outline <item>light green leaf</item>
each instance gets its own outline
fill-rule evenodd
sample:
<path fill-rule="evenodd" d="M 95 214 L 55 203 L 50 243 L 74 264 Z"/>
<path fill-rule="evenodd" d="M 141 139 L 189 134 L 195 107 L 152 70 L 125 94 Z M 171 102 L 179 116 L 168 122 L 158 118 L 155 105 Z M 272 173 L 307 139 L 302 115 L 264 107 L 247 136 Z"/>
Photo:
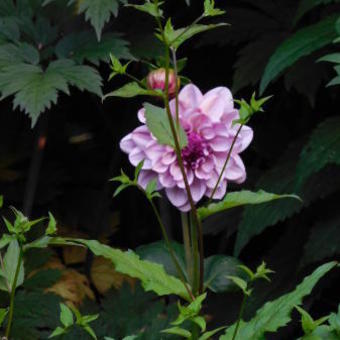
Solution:
<path fill-rule="evenodd" d="M 206 332 L 201 336 L 200 336 L 198 340 L 208 340 L 212 338 L 212 336 L 226 328 L 228 327 L 226 326 L 222 326 L 224 327 L 220 327 L 216 329 Z"/>
<path fill-rule="evenodd" d="M 337 18 L 333 16 L 325 19 L 318 23 L 302 29 L 297 32 L 292 36 L 283 42 L 271 57 L 265 69 L 260 86 L 260 94 L 263 93 L 271 81 L 275 79 L 280 73 L 304 56 L 306 56 L 319 49 L 331 43 L 336 36 L 334 26 Z"/>
<path fill-rule="evenodd" d="M 0 195 L 0 208 L 2 208 L 3 204 L 3 197 L 4 196 Z"/>
<path fill-rule="evenodd" d="M 16 240 L 12 240 L 9 244 L 3 262 L 4 262 L 3 275 L 6 277 L 0 277 L 0 290 L 8 291 L 9 293 L 9 288 L 12 288 L 14 283 L 15 274 L 19 259 L 20 254 L 20 250 L 18 242 Z M 24 268 L 23 261 L 21 261 L 16 287 L 19 287 L 24 281 Z M 8 282 L 9 287 L 7 285 Z"/>
<path fill-rule="evenodd" d="M 188 339 L 191 338 L 191 333 L 189 331 L 179 327 L 172 327 L 164 330 L 162 330 L 162 333 L 164 333 L 178 335 L 180 336 Z"/>
<path fill-rule="evenodd" d="M 0 240 L 0 249 L 4 248 L 5 247 L 12 241 L 16 239 L 16 236 L 15 235 L 3 234 Z"/>
<path fill-rule="evenodd" d="M 213 203 L 206 207 L 202 207 L 198 209 L 198 213 L 201 219 L 207 218 L 209 216 L 232 208 L 241 206 L 246 205 L 254 205 L 272 201 L 274 200 L 286 198 L 293 198 L 299 200 L 301 199 L 298 196 L 290 194 L 279 195 L 270 193 L 260 190 L 257 192 L 253 192 L 246 190 L 241 191 L 228 193 L 222 201 L 217 203 Z"/>
<path fill-rule="evenodd" d="M 97 340 L 97 337 L 95 333 L 92 328 L 88 325 L 85 325 L 81 327 L 94 339 Z"/>
<path fill-rule="evenodd" d="M 193 318 L 192 317 L 191 321 L 196 324 L 200 327 L 202 332 L 205 332 L 206 328 L 206 322 L 204 318 L 204 317 L 201 316 L 197 316 Z"/>
<path fill-rule="evenodd" d="M 336 116 L 335 117 L 329 118 L 324 121 L 315 129 L 311 135 L 308 143 L 306 144 L 301 153 L 296 172 L 297 184 L 299 189 L 310 175 L 319 171 L 327 165 L 330 164 L 336 164 L 340 165 L 340 118 Z"/>
<path fill-rule="evenodd" d="M 241 276 L 242 272 L 239 267 L 240 261 L 235 258 L 230 256 L 218 255 L 214 255 L 205 259 L 204 264 L 205 271 L 204 274 L 204 286 L 212 291 L 216 293 L 222 292 L 231 291 L 235 290 L 235 286 L 232 280 L 229 279 L 228 276 Z"/>
<path fill-rule="evenodd" d="M 324 56 L 319 59 L 318 58 L 318 62 L 327 62 L 336 63 L 340 64 L 340 53 L 332 53 L 334 54 L 329 54 Z"/>
<path fill-rule="evenodd" d="M 216 16 L 221 15 L 225 13 L 226 12 L 217 8 L 215 8 L 215 1 L 213 0 L 205 0 L 204 3 L 204 16 Z"/>
<path fill-rule="evenodd" d="M 130 82 L 122 87 L 103 96 L 103 100 L 104 100 L 109 97 L 117 97 L 130 98 L 141 95 L 153 96 L 157 96 L 157 92 L 143 88 L 136 82 Z"/>
<path fill-rule="evenodd" d="M 94 240 L 72 239 L 63 239 L 53 238 L 53 244 L 67 244 L 67 243 L 83 245 L 87 246 L 96 256 L 102 256 L 112 261 L 115 266 L 115 270 L 119 272 L 141 280 L 143 286 L 146 291 L 153 291 L 160 296 L 174 294 L 179 296 L 188 301 L 192 301 L 186 289 L 180 280 L 166 273 L 164 269 L 161 265 L 147 261 L 141 260 L 139 256 L 132 251 L 123 251 L 109 247 Z"/>
<path fill-rule="evenodd" d="M 79 6 L 78 13 L 85 13 L 85 19 L 90 21 L 95 30 L 98 40 L 102 39 L 101 38 L 101 33 L 105 23 L 109 22 L 111 15 L 118 16 L 118 10 L 119 4 L 118 0 L 83 0 L 79 2 Z"/>
<path fill-rule="evenodd" d="M 45 235 L 52 235 L 56 233 L 57 231 L 56 225 L 56 221 L 53 215 L 49 211 L 49 222 L 46 230 L 45 231 Z"/>
<path fill-rule="evenodd" d="M 298 306 L 295 306 L 295 307 L 300 314 L 301 316 L 301 320 L 302 328 L 305 334 L 309 334 L 313 332 L 317 326 L 317 325 L 314 324 L 314 321 L 310 314 L 302 308 Z"/>
<path fill-rule="evenodd" d="M 53 338 L 64 334 L 67 332 L 66 330 L 60 327 L 58 327 L 50 334 L 49 338 Z"/>
<path fill-rule="evenodd" d="M 311 293 L 312 290 L 319 280 L 328 272 L 332 269 L 337 266 L 337 262 L 329 262 L 317 268 L 312 274 L 308 276 L 297 286 L 295 290 L 273 301 L 268 302 L 258 310 L 255 316 L 248 322 L 241 321 L 240 328 L 235 340 L 260 340 L 264 339 L 265 334 L 271 332 L 276 332 L 281 327 L 285 327 L 291 319 L 291 312 L 295 305 L 301 305 L 303 298 Z M 220 340 L 231 340 L 236 326 L 235 324 L 228 328 L 225 334 L 220 337 Z"/>
<path fill-rule="evenodd" d="M 165 25 L 164 31 L 165 37 L 170 46 L 171 46 L 175 49 L 178 49 L 180 45 L 181 45 L 187 40 L 200 33 L 211 30 L 220 27 L 228 26 L 224 23 L 204 25 L 202 24 L 198 24 L 191 26 L 178 29 L 174 29 L 172 25 L 170 18 Z M 161 39 L 159 35 L 157 36 Z"/>
<path fill-rule="evenodd" d="M 163 4 L 163 2 L 158 2 L 158 8 L 157 7 L 155 3 L 151 2 L 145 2 L 144 4 L 140 5 L 134 5 L 130 4 L 125 6 L 136 8 L 134 9 L 147 13 L 152 16 L 157 17 L 162 17 L 163 13 L 163 12 L 159 7 L 159 6 Z"/>
<path fill-rule="evenodd" d="M 244 294 L 249 295 L 250 295 L 250 291 L 247 290 L 248 285 L 246 281 L 238 277 L 232 276 L 228 276 L 228 278 L 232 281 L 242 290 Z"/>
<path fill-rule="evenodd" d="M 8 309 L 4 308 L 0 308 L 0 327 L 1 327 L 4 320 L 8 312 Z"/>
<path fill-rule="evenodd" d="M 73 316 L 71 309 L 66 305 L 64 303 L 60 303 L 60 311 L 61 309 L 60 316 L 60 321 L 65 328 L 69 327 L 74 323 Z"/>
<path fill-rule="evenodd" d="M 148 103 L 144 103 L 145 113 L 148 128 L 161 145 L 162 144 L 171 146 L 175 149 L 175 144 L 173 135 L 171 129 L 166 110 Z M 187 137 L 185 131 L 180 125 L 179 128 L 178 134 L 179 140 L 179 144 L 181 149 L 187 145 Z M 175 121 L 174 124 L 175 127 Z"/>

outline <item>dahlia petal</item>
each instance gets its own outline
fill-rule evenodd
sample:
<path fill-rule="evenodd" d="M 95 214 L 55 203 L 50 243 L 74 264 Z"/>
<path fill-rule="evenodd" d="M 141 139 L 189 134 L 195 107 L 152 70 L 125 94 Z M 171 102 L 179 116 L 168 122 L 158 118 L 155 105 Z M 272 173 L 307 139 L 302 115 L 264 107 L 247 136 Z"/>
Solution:
<path fill-rule="evenodd" d="M 190 188 L 191 190 L 192 197 L 195 202 L 198 202 L 203 196 L 206 190 L 206 185 L 201 181 L 196 179 L 192 184 Z"/>
<path fill-rule="evenodd" d="M 145 112 L 145 108 L 143 108 L 139 110 L 137 114 L 137 116 L 140 122 L 144 124 L 146 123 Z"/>
<path fill-rule="evenodd" d="M 144 125 L 135 129 L 131 134 L 131 138 L 135 143 L 137 145 L 142 148 L 146 148 L 152 139 L 151 135 L 148 129 L 145 125 Z"/>
<path fill-rule="evenodd" d="M 145 189 L 150 181 L 151 181 L 156 178 L 157 178 L 157 174 L 155 172 L 148 170 L 141 170 L 138 177 L 138 184 L 144 188 Z M 159 188 L 160 189 L 161 189 L 160 185 Z"/>
<path fill-rule="evenodd" d="M 213 199 L 221 199 L 225 196 L 227 187 L 227 182 L 226 180 L 222 180 L 214 194 Z M 213 188 L 210 189 L 208 188 L 205 194 L 208 197 L 212 196 Z"/>
<path fill-rule="evenodd" d="M 241 152 L 245 150 L 248 147 L 252 140 L 254 134 L 252 128 L 251 128 L 248 126 L 243 126 L 241 130 L 239 135 L 242 142 L 241 144 L 242 144 L 241 148 L 239 152 Z"/>
<path fill-rule="evenodd" d="M 136 146 L 132 139 L 132 135 L 131 133 L 126 136 L 120 141 L 120 147 L 122 151 L 126 153 L 130 153 L 135 147 Z"/>
<path fill-rule="evenodd" d="M 162 163 L 167 164 L 165 165 L 169 165 L 174 162 L 175 162 L 176 159 L 176 155 L 174 151 L 170 151 L 172 152 L 167 152 L 167 153 L 163 155 L 162 159 Z"/>
<path fill-rule="evenodd" d="M 174 163 L 170 165 L 170 173 L 173 177 L 175 181 L 181 181 L 182 179 L 182 174 L 179 166 L 175 163 Z"/>
<path fill-rule="evenodd" d="M 195 85 L 191 84 L 189 84 L 184 87 L 180 92 L 178 97 L 179 101 L 179 102 L 183 107 L 185 109 L 194 108 L 198 107 L 199 103 L 203 97 L 203 96 L 200 90 Z"/>
<path fill-rule="evenodd" d="M 161 185 L 165 188 L 173 188 L 176 184 L 176 183 L 173 178 L 169 173 L 170 172 L 167 172 L 159 174 L 159 181 Z"/>
<path fill-rule="evenodd" d="M 143 151 L 142 151 L 137 147 L 136 146 L 129 154 L 129 161 L 130 161 L 132 165 L 136 166 L 142 161 L 145 159 L 145 155 Z"/>
<path fill-rule="evenodd" d="M 182 206 L 186 204 L 188 200 L 185 190 L 181 189 L 177 187 L 173 187 L 175 188 L 165 188 L 166 194 L 171 203 L 177 207 L 178 207 Z"/>
<path fill-rule="evenodd" d="M 188 200 L 184 205 L 178 207 L 179 210 L 183 212 L 189 212 L 191 210 L 191 206 Z"/>
<path fill-rule="evenodd" d="M 235 155 L 230 158 L 230 159 L 225 172 L 225 175 L 227 179 L 235 182 L 239 184 L 244 182 L 246 178 L 246 172 L 244 164 L 240 156 L 239 155 Z"/>
<path fill-rule="evenodd" d="M 220 136 L 217 136 L 210 141 L 209 142 L 210 147 L 215 151 L 218 152 L 228 151 L 230 149 L 231 143 L 230 143 L 228 138 Z"/>

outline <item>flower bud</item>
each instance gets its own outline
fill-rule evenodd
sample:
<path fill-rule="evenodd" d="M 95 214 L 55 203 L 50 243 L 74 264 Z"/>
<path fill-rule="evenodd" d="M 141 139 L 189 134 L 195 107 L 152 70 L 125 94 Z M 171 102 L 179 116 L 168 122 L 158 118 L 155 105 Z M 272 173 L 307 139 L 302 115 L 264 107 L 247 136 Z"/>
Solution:
<path fill-rule="evenodd" d="M 154 89 L 154 90 L 158 89 L 164 91 L 165 89 L 165 85 L 166 71 L 163 67 L 158 69 L 150 72 L 148 76 L 147 77 L 147 85 L 150 89 Z M 171 96 L 175 95 L 176 89 L 176 78 L 175 73 L 173 69 L 170 69 L 169 72 L 168 86 L 168 90 L 169 96 Z M 177 82 L 178 88 L 180 84 L 179 78 Z"/>

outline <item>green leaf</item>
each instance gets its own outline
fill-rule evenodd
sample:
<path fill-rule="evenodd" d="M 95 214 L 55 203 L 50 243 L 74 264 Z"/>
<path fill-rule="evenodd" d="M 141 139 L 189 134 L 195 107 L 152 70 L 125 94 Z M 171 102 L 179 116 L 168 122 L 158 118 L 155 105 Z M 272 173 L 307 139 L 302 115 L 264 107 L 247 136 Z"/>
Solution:
<path fill-rule="evenodd" d="M 302 308 L 298 306 L 295 306 L 295 307 L 300 314 L 301 316 L 301 320 L 302 328 L 305 334 L 309 334 L 313 332 L 317 326 L 317 325 L 314 324 L 314 321 L 310 314 Z"/>
<path fill-rule="evenodd" d="M 155 17 L 162 17 L 163 13 L 163 12 L 159 7 L 159 6 L 163 4 L 163 2 L 158 2 L 158 6 L 158 8 L 155 3 L 151 2 L 145 2 L 144 4 L 140 5 L 135 5 L 129 4 L 125 6 L 136 8 L 134 9 L 147 13 L 152 16 Z"/>
<path fill-rule="evenodd" d="M 337 216 L 329 220 L 324 221 L 320 221 L 314 225 L 310 232 L 309 237 L 305 245 L 304 254 L 301 262 L 304 265 L 323 260 L 327 258 L 331 258 L 340 253 L 340 216 Z"/>
<path fill-rule="evenodd" d="M 253 192 L 246 190 L 238 192 L 234 192 L 228 193 L 222 201 L 217 203 L 213 203 L 206 207 L 202 207 L 198 209 L 198 213 L 201 219 L 204 219 L 211 215 L 233 208 L 245 205 L 254 205 L 272 201 L 274 200 L 286 198 L 293 198 L 299 200 L 301 199 L 298 196 L 289 194 L 279 195 L 270 193 L 260 190 L 257 192 Z"/>
<path fill-rule="evenodd" d="M 22 110 L 29 114 L 32 120 L 32 125 L 35 125 L 39 115 L 47 109 L 50 109 L 52 104 L 57 104 L 58 90 L 69 94 L 68 84 L 76 86 L 81 90 L 87 90 L 101 96 L 101 79 L 97 71 L 91 67 L 76 65 L 70 60 L 58 60 L 49 64 L 45 72 L 38 66 L 30 65 L 23 63 L 9 66 L 2 68 L 0 75 L 0 89 L 3 99 L 14 94 L 14 109 L 18 107 Z"/>
<path fill-rule="evenodd" d="M 140 246 L 136 249 L 136 253 L 140 256 L 141 259 L 152 262 L 157 263 L 163 266 L 166 272 L 170 275 L 178 277 L 178 273 L 172 259 L 166 244 L 164 241 L 158 241 L 153 243 L 145 245 Z M 185 258 L 183 246 L 176 242 L 171 242 L 171 247 L 180 266 L 183 272 L 187 275 L 186 270 Z"/>
<path fill-rule="evenodd" d="M 68 331 L 60 327 L 58 327 L 50 334 L 49 338 L 53 338 L 64 334 Z"/>
<path fill-rule="evenodd" d="M 56 233 L 57 231 L 56 225 L 56 221 L 53 215 L 49 211 L 49 222 L 46 230 L 45 231 L 45 235 L 52 235 Z"/>
<path fill-rule="evenodd" d="M 103 100 L 104 100 L 109 97 L 117 97 L 130 98 L 141 95 L 154 96 L 158 96 L 157 92 L 152 90 L 148 90 L 144 88 L 143 88 L 136 82 L 130 82 L 122 87 L 103 96 Z"/>
<path fill-rule="evenodd" d="M 126 40 L 122 39 L 120 35 L 115 33 L 108 33 L 103 35 L 100 42 L 97 41 L 95 34 L 91 31 L 81 31 L 83 32 L 78 32 L 67 35 L 60 40 L 56 46 L 55 51 L 56 54 L 59 59 L 72 59 L 81 64 L 86 60 L 98 66 L 100 61 L 107 62 L 110 60 L 109 56 L 111 52 L 117 58 L 132 59 L 132 55 L 130 54 L 128 46 L 129 44 Z"/>
<path fill-rule="evenodd" d="M 328 272 L 332 269 L 337 266 L 337 262 L 329 262 L 317 268 L 311 275 L 306 277 L 296 288 L 295 290 L 282 296 L 276 300 L 265 303 L 265 305 L 258 310 L 255 316 L 248 322 L 242 322 L 238 333 L 235 340 L 260 340 L 264 339 L 265 334 L 271 332 L 276 332 L 280 327 L 284 327 L 291 319 L 291 312 L 295 305 L 301 305 L 303 298 L 311 293 L 312 290 L 319 280 Z M 231 340 L 236 326 L 235 323 L 233 326 L 229 327 L 224 335 L 220 337 L 220 340 Z"/>
<path fill-rule="evenodd" d="M 4 320 L 8 312 L 8 309 L 4 308 L 0 308 L 0 327 L 1 327 Z"/>
<path fill-rule="evenodd" d="M 336 36 L 334 26 L 337 18 L 333 16 L 328 18 L 327 18 L 318 23 L 302 29 L 297 32 L 292 36 L 283 42 L 270 58 L 263 75 L 260 86 L 260 93 L 263 93 L 271 81 L 275 79 L 280 73 L 304 56 L 306 56 L 319 49 L 331 43 Z"/>
<path fill-rule="evenodd" d="M 13 287 L 16 269 L 18 264 L 20 254 L 20 250 L 18 242 L 16 240 L 12 240 L 9 244 L 3 261 L 4 265 L 3 272 L 4 277 L 0 277 L 0 290 L 11 292 L 9 290 Z M 24 268 L 23 261 L 21 261 L 16 287 L 19 287 L 24 281 Z M 8 282 L 9 288 L 7 285 Z"/>
<path fill-rule="evenodd" d="M 225 13 L 226 12 L 217 8 L 215 8 L 215 1 L 213 0 L 205 0 L 204 3 L 204 16 L 216 16 L 221 15 Z"/>
<path fill-rule="evenodd" d="M 175 142 L 172 133 L 170 125 L 166 111 L 163 109 L 148 103 L 144 103 L 146 121 L 149 129 L 154 136 L 160 144 L 163 144 L 171 146 L 175 149 Z M 179 145 L 182 150 L 187 144 L 187 137 L 185 132 L 183 128 L 179 126 L 178 136 L 179 140 Z"/>
<path fill-rule="evenodd" d="M 335 53 L 326 55 L 325 56 L 318 59 L 318 62 L 328 62 L 340 64 L 340 53 Z"/>
<path fill-rule="evenodd" d="M 85 13 L 85 19 L 90 21 L 95 30 L 99 42 L 101 38 L 101 33 L 105 23 L 109 22 L 111 15 L 118 16 L 118 10 L 119 4 L 118 0 L 82 0 L 79 4 L 78 13 Z"/>
<path fill-rule="evenodd" d="M 15 18 L 13 17 L 0 17 L 0 37 L 2 36 L 7 39 L 11 41 L 15 41 L 19 40 L 20 36 L 20 33 L 18 25 Z"/>
<path fill-rule="evenodd" d="M 313 131 L 308 142 L 303 149 L 301 153 L 296 172 L 297 182 L 297 186 L 299 189 L 310 175 L 319 171 L 327 165 L 330 164 L 335 164 L 340 165 L 340 117 L 333 117 L 325 120 Z"/>
<path fill-rule="evenodd" d="M 294 21 L 295 24 L 308 12 L 316 7 L 320 5 L 327 5 L 334 2 L 339 2 L 339 0 L 301 0 L 298 7 Z"/>
<path fill-rule="evenodd" d="M 0 240 L 0 249 L 4 248 L 5 247 L 12 241 L 16 239 L 16 236 L 15 235 L 3 234 Z"/>
<path fill-rule="evenodd" d="M 174 29 L 172 25 L 170 18 L 165 25 L 164 31 L 165 37 L 170 46 L 171 46 L 175 49 L 177 49 L 187 40 L 200 33 L 211 30 L 220 27 L 228 26 L 224 23 L 204 25 L 202 24 L 196 24 L 191 26 L 178 29 Z M 157 35 L 160 39 L 162 38 L 158 35 Z"/>
<path fill-rule="evenodd" d="M 62 324 L 65 328 L 69 327 L 74 323 L 73 316 L 71 309 L 66 305 L 64 303 L 60 303 L 60 320 Z"/>
<path fill-rule="evenodd" d="M 187 292 L 187 291 L 183 284 L 179 279 L 167 274 L 161 265 L 147 261 L 141 260 L 139 256 L 132 251 L 128 251 L 124 252 L 118 249 L 115 249 L 100 243 L 94 240 L 72 239 L 65 239 L 60 241 L 62 245 L 68 242 L 81 244 L 86 246 L 97 256 L 102 256 L 112 261 L 115 266 L 116 271 L 117 271 L 135 278 L 141 280 L 143 286 L 146 291 L 155 291 L 159 296 L 166 295 L 175 294 L 190 302 L 191 299 Z M 53 244 L 58 244 L 58 239 L 54 239 Z"/>
<path fill-rule="evenodd" d="M 188 339 L 191 338 L 191 333 L 189 331 L 179 327 L 173 327 L 166 329 L 162 330 L 162 333 L 172 334 L 180 336 Z"/>
<path fill-rule="evenodd" d="M 242 290 L 245 295 L 250 295 L 251 291 L 248 291 L 248 285 L 246 281 L 238 277 L 232 276 L 228 276 L 229 279 L 237 286 Z"/>
<path fill-rule="evenodd" d="M 3 197 L 4 196 L 0 195 L 0 208 L 2 208 L 3 204 Z"/>
<path fill-rule="evenodd" d="M 224 327 L 220 327 L 216 329 L 206 332 L 201 336 L 200 336 L 198 340 L 209 340 L 212 336 L 226 328 L 228 327 L 226 326 L 222 326 Z"/>
<path fill-rule="evenodd" d="M 242 273 L 239 267 L 240 261 L 233 257 L 221 255 L 214 255 L 209 257 L 204 260 L 204 266 L 205 270 L 204 275 L 204 286 L 214 292 L 217 293 L 235 290 L 235 286 L 232 280 L 227 277 L 232 276 L 240 276 Z"/>
<path fill-rule="evenodd" d="M 9 43 L 0 45 L 0 68 L 7 66 L 13 65 L 14 66 L 23 62 L 35 65 L 39 63 L 40 58 L 38 50 L 31 45 L 26 43 L 21 43 L 13 44 Z"/>

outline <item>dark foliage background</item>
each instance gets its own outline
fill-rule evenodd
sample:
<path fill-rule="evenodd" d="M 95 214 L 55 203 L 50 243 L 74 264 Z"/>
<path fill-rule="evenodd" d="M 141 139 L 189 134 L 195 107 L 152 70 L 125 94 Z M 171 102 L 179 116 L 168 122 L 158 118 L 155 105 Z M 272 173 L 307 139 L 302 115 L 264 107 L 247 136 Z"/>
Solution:
<path fill-rule="evenodd" d="M 338 87 L 325 87 L 335 73 L 329 64 L 314 62 L 320 57 L 337 49 L 332 45 L 327 45 L 289 67 L 265 92 L 274 96 L 266 107 L 266 113 L 258 115 L 251 123 L 255 133 L 254 143 L 243 155 L 248 174 L 246 189 L 262 188 L 272 192 L 295 192 L 303 197 L 304 203 L 282 201 L 222 214 L 208 220 L 204 226 L 206 237 L 205 249 L 207 256 L 217 253 L 237 256 L 249 266 L 254 268 L 263 258 L 276 273 L 271 284 L 263 283 L 256 288 L 245 315 L 249 317 L 267 300 L 274 298 L 294 287 L 297 282 L 318 264 L 330 259 L 339 259 L 340 198 L 339 115 L 340 96 Z M 18 110 L 12 110 L 12 98 L 0 101 L 0 193 L 4 195 L 6 207 L 13 205 L 35 218 L 52 211 L 65 232 L 84 233 L 90 238 L 105 239 L 113 246 L 132 249 L 161 238 L 154 216 L 145 199 L 133 189 L 126 190 L 117 198 L 113 199 L 114 184 L 107 181 L 124 168 L 129 174 L 133 171 L 126 157 L 119 149 L 119 140 L 129 131 L 138 125 L 136 114 L 142 100 L 107 99 L 104 103 L 95 95 L 72 88 L 71 95 L 61 94 L 56 105 L 41 115 L 33 130 L 29 117 Z M 318 7 L 308 12 L 294 27 L 293 20 L 299 2 L 294 0 L 279 1 L 271 0 L 246 1 L 216 1 L 217 5 L 226 10 L 226 19 L 232 26 L 207 33 L 191 40 L 180 53 L 180 57 L 188 57 L 188 64 L 183 73 L 204 91 L 219 85 L 231 87 L 236 98 L 249 98 L 254 88 L 258 89 L 260 80 L 269 59 L 280 43 L 299 29 L 318 22 L 322 17 L 339 12 L 339 4 Z M 129 53 L 144 58 L 161 52 L 152 38 L 153 23 L 147 16 L 130 8 L 121 8 L 118 17 L 105 26 L 104 32 L 124 32 L 122 39 L 130 42 Z M 338 309 L 339 272 L 334 272 L 322 281 L 305 304 L 316 318 Z M 206 310 L 212 317 L 211 325 L 235 321 L 241 297 L 239 293 L 212 295 Z M 202 1 L 192 1 L 191 6 L 168 1 L 165 7 L 176 25 L 186 25 L 201 13 Z M 162 202 L 160 208 L 171 237 L 176 240 L 181 239 L 178 213 L 169 204 Z M 104 93 L 124 83 L 120 77 L 108 84 L 109 66 L 102 62 L 98 68 L 104 80 Z M 300 334 L 297 320 L 274 339 L 289 339 Z M 313 161 L 315 147 L 310 138 L 319 131 L 321 136 L 315 143 L 322 147 L 319 157 Z M 74 267 L 88 275 L 92 259 L 89 254 L 84 264 Z M 133 63 L 130 72 L 145 75 L 147 70 L 141 63 Z M 76 20 L 69 30 L 81 27 L 92 28 L 83 20 Z M 334 153 L 322 163 L 319 159 L 329 152 Z M 301 157 L 308 161 L 303 165 L 298 165 Z M 55 304 L 52 296 L 48 303 Z M 229 191 L 238 188 L 230 185 Z"/>

